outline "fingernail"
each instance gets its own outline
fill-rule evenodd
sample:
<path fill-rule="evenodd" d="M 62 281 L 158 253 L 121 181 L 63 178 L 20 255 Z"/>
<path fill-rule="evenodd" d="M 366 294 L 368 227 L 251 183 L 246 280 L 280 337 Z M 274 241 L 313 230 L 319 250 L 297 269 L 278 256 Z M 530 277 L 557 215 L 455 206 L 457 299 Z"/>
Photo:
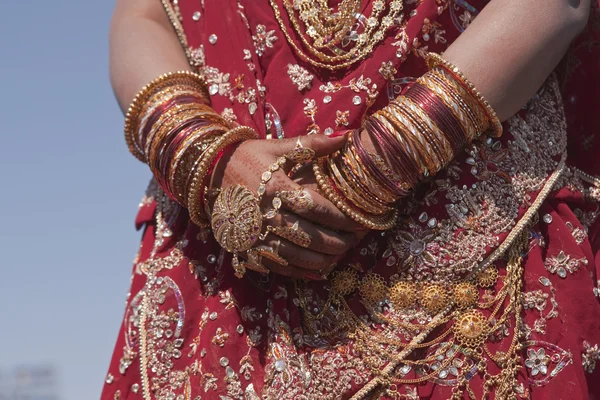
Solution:
<path fill-rule="evenodd" d="M 307 273 L 305 276 L 305 278 L 310 280 L 319 281 L 325 280 L 328 279 L 324 276 L 318 274 L 312 273 Z"/>
<path fill-rule="evenodd" d="M 330 138 L 336 138 L 342 136 L 347 136 L 348 132 L 349 131 L 337 131 L 328 136 Z"/>

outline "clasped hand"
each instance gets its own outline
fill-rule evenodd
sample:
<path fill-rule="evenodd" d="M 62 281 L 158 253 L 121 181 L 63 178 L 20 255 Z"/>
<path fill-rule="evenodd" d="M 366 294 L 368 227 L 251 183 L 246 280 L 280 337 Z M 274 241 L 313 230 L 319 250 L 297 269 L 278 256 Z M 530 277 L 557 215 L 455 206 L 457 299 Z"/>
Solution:
<path fill-rule="evenodd" d="M 286 267 L 264 258 L 262 264 L 272 272 L 294 278 L 318 280 L 331 271 L 347 251 L 356 245 L 369 232 L 366 228 L 349 218 L 318 192 L 318 185 L 309 166 L 303 168 L 291 179 L 287 174 L 293 166 L 291 162 L 274 172 L 266 187 L 266 191 L 262 198 L 261 205 L 271 204 L 272 200 L 278 193 L 283 205 L 274 218 L 266 220 L 265 223 L 274 227 L 297 229 L 310 236 L 309 244 L 303 247 L 270 232 L 260 244 L 277 249 L 279 255 L 289 262 Z M 215 169 L 211 184 L 211 188 L 223 188 L 239 184 L 256 191 L 261 183 L 261 175 L 280 157 L 291 152 L 297 145 L 297 138 L 278 140 L 250 140 L 242 143 L 221 159 Z M 326 156 L 342 148 L 347 140 L 345 136 L 330 137 L 322 135 L 313 135 L 300 138 L 302 146 L 312 149 L 317 157 Z"/>

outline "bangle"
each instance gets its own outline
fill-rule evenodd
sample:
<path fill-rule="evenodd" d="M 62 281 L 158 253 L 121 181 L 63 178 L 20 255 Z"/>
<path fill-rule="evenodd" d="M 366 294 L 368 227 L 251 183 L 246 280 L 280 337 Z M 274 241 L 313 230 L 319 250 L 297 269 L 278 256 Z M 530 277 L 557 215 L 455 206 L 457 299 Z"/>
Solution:
<path fill-rule="evenodd" d="M 394 202 L 395 198 L 391 196 L 386 200 L 381 199 L 383 194 L 385 196 L 381 186 L 375 183 L 372 178 L 366 183 L 361 176 L 366 178 L 364 172 L 360 170 L 359 166 L 350 162 L 349 148 L 344 153 L 340 154 L 339 158 L 341 161 L 341 170 L 362 200 L 363 199 L 368 199 L 376 207 L 388 211 L 392 210 L 388 205 Z"/>
<path fill-rule="evenodd" d="M 126 114 L 125 121 L 125 138 L 130 151 L 138 159 L 143 162 L 145 161 L 144 155 L 136 145 L 133 136 L 138 129 L 138 119 L 141 110 L 151 97 L 162 90 L 170 86 L 181 84 L 195 89 L 201 93 L 207 93 L 207 88 L 204 79 L 199 75 L 189 71 L 180 71 L 162 75 L 152 81 L 140 90 L 133 100 Z"/>
<path fill-rule="evenodd" d="M 217 139 L 206 151 L 201 161 L 194 171 L 190 173 L 191 181 L 188 186 L 189 190 L 187 196 L 187 207 L 189 211 L 190 219 L 197 225 L 204 228 L 210 227 L 210 221 L 208 217 L 204 212 L 203 197 L 203 191 L 205 179 L 209 170 L 220 153 L 233 144 L 250 139 L 255 139 L 259 136 L 252 128 L 245 126 L 241 126 L 228 131 Z"/>
<path fill-rule="evenodd" d="M 175 152 L 170 164 L 168 175 L 168 179 L 172 188 L 172 191 L 176 199 L 183 205 L 187 205 L 187 193 L 188 189 L 187 185 L 189 176 L 210 146 L 218 139 L 218 137 L 226 132 L 228 128 L 218 125 L 211 125 L 198 130 L 191 134 L 190 137 L 185 139 L 181 145 Z"/>
<path fill-rule="evenodd" d="M 428 88 L 416 82 L 410 89 L 405 92 L 405 96 L 409 98 L 419 105 L 421 109 L 425 111 L 429 117 L 445 136 L 450 147 L 450 151 L 452 155 L 458 154 L 466 142 L 466 135 L 459 121 L 446 105 Z"/>
<path fill-rule="evenodd" d="M 344 152 L 343 162 L 352 172 L 359 184 L 364 186 L 366 190 L 376 197 L 381 204 L 389 204 L 394 203 L 397 197 L 393 192 L 387 189 L 385 184 L 378 184 L 376 177 L 370 176 L 368 170 L 358 156 L 355 144 L 354 134 L 351 133 L 348 138 L 347 146 Z M 396 177 L 388 177 L 395 180 Z M 361 133 L 357 133 L 358 137 Z M 360 137 L 357 138 L 360 142 Z"/>
<path fill-rule="evenodd" d="M 477 100 L 484 110 L 487 116 L 490 130 L 493 137 L 501 137 L 503 129 L 502 125 L 496 113 L 489 103 L 484 98 L 475 87 L 457 67 L 446 60 L 436 53 L 429 53 L 426 60 L 430 70 L 437 66 L 441 66 L 454 76 L 457 81 L 461 83 L 464 88 Z"/>
<path fill-rule="evenodd" d="M 429 84 L 437 87 L 439 92 L 443 92 L 445 96 L 459 106 L 460 109 L 467 118 L 466 122 L 470 123 L 468 141 L 472 141 L 484 133 L 489 123 L 485 114 L 479 103 L 459 84 L 453 79 L 448 77 L 445 72 L 436 68 L 423 76 L 423 80 L 428 80 Z"/>
<path fill-rule="evenodd" d="M 398 213 L 396 209 L 386 215 L 380 216 L 372 216 L 365 213 L 345 201 L 342 195 L 339 194 L 330 177 L 324 173 L 325 168 L 326 156 L 313 161 L 313 171 L 319 187 L 325 196 L 339 209 L 345 214 L 357 222 L 371 229 L 378 230 L 387 230 L 392 228 L 396 222 Z"/>
<path fill-rule="evenodd" d="M 471 140 L 478 136 L 478 131 L 477 120 L 472 116 L 468 114 L 468 108 L 465 103 L 451 95 L 452 91 L 446 89 L 432 78 L 431 75 L 426 74 L 417 80 L 418 84 L 422 85 L 433 92 L 446 106 L 460 123 L 463 131 L 465 134 L 465 140 Z"/>
<path fill-rule="evenodd" d="M 339 169 L 336 161 L 338 161 L 340 157 L 340 153 L 338 152 L 335 154 L 327 157 L 329 174 L 330 177 L 346 198 L 347 198 L 357 207 L 366 212 L 376 215 L 381 215 L 392 210 L 388 207 L 384 208 L 377 204 L 373 200 L 374 196 L 364 194 L 364 192 L 359 194 L 360 188 L 350 179 L 346 179 L 348 175 L 344 174 L 345 170 L 343 169 Z"/>
<path fill-rule="evenodd" d="M 416 103 L 408 97 L 402 96 L 394 103 L 400 106 L 401 111 L 415 122 L 420 129 L 422 134 L 426 137 L 426 141 L 432 145 L 437 156 L 438 163 L 444 167 L 451 161 L 454 156 L 454 152 L 450 143 L 443 132 L 423 109 Z"/>

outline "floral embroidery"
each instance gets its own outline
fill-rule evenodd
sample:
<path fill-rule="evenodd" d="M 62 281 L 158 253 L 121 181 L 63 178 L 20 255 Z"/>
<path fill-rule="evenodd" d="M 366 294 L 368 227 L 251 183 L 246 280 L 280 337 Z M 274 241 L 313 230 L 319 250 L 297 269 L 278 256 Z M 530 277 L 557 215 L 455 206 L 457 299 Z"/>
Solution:
<path fill-rule="evenodd" d="M 566 222 L 566 226 L 570 231 L 576 243 L 579 245 L 587 238 L 587 233 L 583 230 L 578 227 L 574 227 L 572 223 L 570 222 Z"/>
<path fill-rule="evenodd" d="M 391 44 L 393 46 L 398 47 L 396 53 L 396 57 L 402 60 L 406 59 L 408 53 L 409 45 L 409 36 L 403 28 L 395 37 L 396 41 Z"/>
<path fill-rule="evenodd" d="M 389 80 L 393 80 L 395 75 L 396 75 L 397 71 L 394 65 L 391 61 L 386 61 L 388 62 L 383 61 L 381 65 L 379 72 L 383 77 L 384 79 Z"/>
<path fill-rule="evenodd" d="M 335 122 L 336 126 L 348 126 L 349 122 L 349 112 L 348 110 L 344 111 L 337 110 L 336 113 L 336 117 Z"/>
<path fill-rule="evenodd" d="M 509 171 L 503 170 L 501 166 L 504 160 L 508 157 L 509 153 L 508 149 L 504 148 L 501 148 L 501 143 L 490 140 L 486 140 L 485 145 L 473 146 L 469 151 L 472 156 L 467 158 L 466 162 L 471 165 L 471 173 L 480 180 L 487 180 L 492 175 L 496 175 L 501 178 L 507 183 L 511 182 Z"/>
<path fill-rule="evenodd" d="M 241 104 L 247 104 L 250 114 L 253 115 L 257 110 L 256 89 L 253 87 L 245 88 L 244 81 L 244 75 L 238 75 L 233 82 L 229 81 L 231 77 L 230 73 L 225 73 L 221 72 L 216 68 L 208 66 L 204 68 L 204 73 L 208 88 L 209 94 L 212 96 L 218 95 L 225 96 L 232 102 L 236 101 Z M 233 93 L 237 91 L 237 95 Z"/>
<path fill-rule="evenodd" d="M 260 58 L 263 54 L 267 48 L 273 48 L 273 43 L 278 39 L 275 35 L 275 30 L 268 31 L 264 25 L 260 24 L 256 26 L 256 34 L 251 36 L 254 42 L 256 53 Z"/>
<path fill-rule="evenodd" d="M 528 340 L 522 343 L 524 351 L 526 349 L 527 358 L 524 362 L 530 373 L 528 380 L 530 385 L 537 386 L 544 386 L 553 379 L 567 366 L 573 363 L 572 354 L 567 350 L 565 350 L 554 344 L 539 340 Z"/>
<path fill-rule="evenodd" d="M 198 47 L 196 48 L 189 47 L 187 51 L 187 56 L 189 61 L 191 65 L 199 69 L 200 71 L 205 64 L 205 56 L 203 44 Z"/>
<path fill-rule="evenodd" d="M 370 96 L 374 96 L 376 97 L 378 93 L 376 84 L 371 85 L 372 81 L 371 78 L 366 78 L 362 75 L 357 78 L 352 78 L 348 83 L 348 85 L 343 85 L 338 82 L 335 83 L 329 82 L 320 86 L 319 89 L 326 93 L 336 93 L 344 88 L 348 88 L 357 93 L 364 91 Z"/>
<path fill-rule="evenodd" d="M 473 16 L 469 11 L 465 10 L 463 14 L 462 14 L 458 17 L 461 22 L 462 28 L 465 29 L 470 25 L 473 20 Z"/>
<path fill-rule="evenodd" d="M 527 353 L 528 357 L 525 362 L 526 367 L 531 370 L 531 376 L 536 376 L 539 372 L 543 375 L 547 374 L 548 370 L 547 366 L 549 362 L 549 358 L 546 354 L 544 349 L 540 348 L 536 353 L 536 349 L 529 349 Z"/>
<path fill-rule="evenodd" d="M 307 135 L 315 134 L 319 134 L 321 132 L 320 127 L 316 124 L 315 120 L 315 116 L 318 110 L 318 106 L 316 105 L 316 101 L 313 99 L 304 99 L 304 103 L 305 105 L 303 109 L 304 113 L 307 117 L 311 119 L 312 123 L 307 128 Z"/>
<path fill-rule="evenodd" d="M 141 335 L 146 339 L 140 340 L 142 357 L 142 371 L 145 375 L 151 370 L 153 374 L 150 380 L 152 387 L 157 388 L 156 399 L 164 399 L 175 396 L 175 392 L 184 386 L 189 379 L 189 372 L 173 369 L 174 360 L 181 359 L 184 340 L 181 336 L 185 314 L 185 307 L 180 290 L 176 283 L 169 277 L 156 277 L 151 271 L 145 289 L 143 305 L 143 312 L 147 321 L 146 325 L 140 327 Z M 177 304 L 177 311 L 160 307 L 167 301 L 167 296 Z"/>
<path fill-rule="evenodd" d="M 229 73 L 224 73 L 220 72 L 217 68 L 211 67 L 205 67 L 204 72 L 205 78 L 208 86 L 210 95 L 216 95 L 218 94 L 224 96 L 229 95 L 231 90 L 230 75 Z"/>
<path fill-rule="evenodd" d="M 225 343 L 229 337 L 229 333 L 225 332 L 221 327 L 218 327 L 214 336 L 213 335 L 212 343 L 219 346 L 220 347 L 224 347 Z"/>
<path fill-rule="evenodd" d="M 288 64 L 288 69 L 287 71 L 289 76 L 294 84 L 297 85 L 299 91 L 306 89 L 310 89 L 312 80 L 313 80 L 314 76 L 307 71 L 307 70 L 296 64 L 297 65 Z"/>
<path fill-rule="evenodd" d="M 442 25 L 438 22 L 431 22 L 427 17 L 424 21 L 422 28 L 422 37 L 424 41 L 429 41 L 433 32 L 433 34 L 435 43 L 445 43 L 448 41 L 442 36 L 447 32 L 441 28 Z"/>
<path fill-rule="evenodd" d="M 230 123 L 233 123 L 237 121 L 237 117 L 235 114 L 233 109 L 229 108 L 226 108 L 222 111 L 221 116 Z"/>
<path fill-rule="evenodd" d="M 558 316 L 558 303 L 556 299 L 556 291 L 551 282 L 547 277 L 543 276 L 539 278 L 539 283 L 546 287 L 549 287 L 551 291 L 551 295 L 549 295 L 540 290 L 523 293 L 523 306 L 525 310 L 537 310 L 539 313 L 539 317 L 534 322 L 533 329 L 526 324 L 524 324 L 525 337 L 528 339 L 531 337 L 532 331 L 544 335 L 546 332 L 547 321 Z M 544 315 L 548 302 L 548 298 L 552 306 L 550 311 L 545 315 Z"/>
<path fill-rule="evenodd" d="M 588 373 L 593 373 L 596 367 L 596 363 L 600 358 L 600 351 L 596 343 L 593 347 L 586 341 L 584 341 L 583 344 L 585 352 L 582 355 L 582 363 L 584 370 Z"/>
<path fill-rule="evenodd" d="M 439 245 L 432 242 L 435 235 L 433 231 L 417 225 L 411 225 L 409 230 L 400 230 L 396 232 L 395 240 L 390 243 L 392 247 L 402 262 L 402 266 L 398 269 L 402 271 L 409 267 L 422 266 L 428 268 L 435 268 L 438 261 Z"/>
<path fill-rule="evenodd" d="M 544 263 L 545 266 L 548 271 L 553 274 L 558 274 L 562 279 L 566 278 L 568 272 L 573 274 L 579 269 L 581 264 L 587 265 L 588 261 L 584 258 L 571 258 L 571 256 L 565 254 L 562 249 L 557 256 L 552 256 L 547 258 Z"/>

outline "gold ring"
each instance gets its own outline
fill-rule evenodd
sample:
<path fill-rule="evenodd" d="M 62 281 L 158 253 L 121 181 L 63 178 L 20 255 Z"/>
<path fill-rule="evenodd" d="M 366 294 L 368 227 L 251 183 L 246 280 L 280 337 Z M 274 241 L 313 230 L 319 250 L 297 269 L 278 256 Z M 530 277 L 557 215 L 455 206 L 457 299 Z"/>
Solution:
<path fill-rule="evenodd" d="M 245 271 L 244 267 L 239 262 L 238 257 L 238 253 L 249 250 L 258 241 L 263 223 L 262 213 L 261 213 L 258 200 L 251 190 L 242 185 L 235 185 L 226 188 L 219 194 L 215 202 L 211 218 L 211 224 L 214 236 L 221 247 L 233 254 L 233 265 L 236 272 L 236 276 L 241 277 Z"/>
<path fill-rule="evenodd" d="M 315 204 L 309 191 L 302 187 L 298 187 L 300 188 L 294 190 L 288 191 L 282 191 L 278 193 L 283 205 L 287 208 L 295 212 L 306 210 L 311 210 L 315 208 Z"/>
<path fill-rule="evenodd" d="M 278 264 L 284 266 L 288 266 L 289 262 L 281 256 L 274 251 L 276 250 L 272 247 L 264 245 L 261 245 L 254 248 L 253 250 L 257 252 L 258 255 L 262 257 L 272 261 Z"/>
<path fill-rule="evenodd" d="M 291 227 L 283 226 L 273 227 L 269 226 L 267 229 L 271 231 L 276 235 L 285 239 L 301 247 L 306 248 L 310 247 L 312 240 L 312 236 L 303 230 L 299 228 L 299 221 L 296 221 Z"/>

